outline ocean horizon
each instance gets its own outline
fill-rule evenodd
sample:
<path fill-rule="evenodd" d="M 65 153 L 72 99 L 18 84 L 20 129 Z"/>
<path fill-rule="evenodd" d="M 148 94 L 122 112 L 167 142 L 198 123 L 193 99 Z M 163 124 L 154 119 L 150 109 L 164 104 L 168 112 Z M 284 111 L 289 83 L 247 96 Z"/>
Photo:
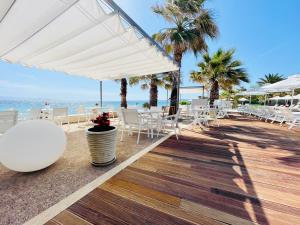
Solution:
<path fill-rule="evenodd" d="M 47 102 L 51 108 L 60 107 L 68 107 L 69 111 L 69 114 L 76 114 L 76 111 L 79 106 L 83 106 L 87 108 L 93 107 L 100 102 L 98 101 L 85 101 L 79 100 L 81 101 L 71 100 L 52 100 L 46 99 L 48 100 L 34 99 L 20 99 L 5 97 L 0 97 L 0 111 L 12 110 L 12 109 L 16 110 L 20 113 L 27 113 L 30 109 L 35 108 L 45 108 Z M 120 101 L 103 101 L 103 108 L 114 109 L 116 112 L 120 106 Z M 127 100 L 128 106 L 136 106 L 141 107 L 148 100 Z M 158 106 L 163 106 L 167 105 L 167 100 L 158 100 Z"/>

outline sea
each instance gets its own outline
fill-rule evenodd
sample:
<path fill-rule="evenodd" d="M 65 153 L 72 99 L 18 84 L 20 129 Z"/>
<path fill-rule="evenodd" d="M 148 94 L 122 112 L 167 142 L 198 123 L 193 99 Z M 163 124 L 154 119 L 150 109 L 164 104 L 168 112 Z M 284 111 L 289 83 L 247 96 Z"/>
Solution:
<path fill-rule="evenodd" d="M 100 102 L 92 101 L 71 101 L 51 100 L 47 100 L 25 99 L 12 99 L 0 97 L 0 111 L 12 110 L 13 109 L 17 111 L 22 114 L 26 114 L 30 109 L 35 108 L 45 108 L 47 103 L 51 108 L 62 107 L 68 107 L 69 114 L 75 114 L 79 106 L 83 106 L 87 108 L 94 107 Z M 120 101 L 103 101 L 102 106 L 104 108 L 108 108 L 117 111 L 120 106 Z M 148 100 L 142 100 L 136 101 L 128 100 L 128 106 L 141 107 Z M 158 106 L 163 106 L 167 105 L 167 101 L 160 100 L 158 102 Z"/>

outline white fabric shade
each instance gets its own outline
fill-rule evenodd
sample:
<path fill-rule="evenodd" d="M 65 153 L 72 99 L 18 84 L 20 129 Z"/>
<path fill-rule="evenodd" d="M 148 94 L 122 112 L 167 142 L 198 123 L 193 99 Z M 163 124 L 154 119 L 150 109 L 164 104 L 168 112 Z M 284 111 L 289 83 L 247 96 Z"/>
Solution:
<path fill-rule="evenodd" d="M 290 76 L 286 79 L 273 84 L 267 85 L 261 88 L 267 91 L 272 90 L 279 90 L 279 91 L 283 89 L 288 89 L 290 91 L 295 89 L 300 88 L 300 74 L 295 75 L 291 76 Z"/>
<path fill-rule="evenodd" d="M 264 91 L 258 90 L 250 90 L 242 92 L 241 92 L 235 95 L 240 96 L 255 96 L 264 95 L 268 94 Z"/>
<path fill-rule="evenodd" d="M 198 94 L 203 92 L 203 87 L 181 87 L 180 90 L 180 94 Z"/>
<path fill-rule="evenodd" d="M 152 45 L 148 39 L 140 36 L 133 27 L 126 28 L 122 19 L 117 13 L 106 13 L 97 0 L 29 0 L 23 1 L 1 0 L 0 7 L 0 59 L 13 63 L 18 63 L 26 66 L 78 75 L 100 80 L 110 79 L 114 79 L 131 76 L 139 76 L 159 73 L 178 70 L 178 67 L 154 45 Z"/>

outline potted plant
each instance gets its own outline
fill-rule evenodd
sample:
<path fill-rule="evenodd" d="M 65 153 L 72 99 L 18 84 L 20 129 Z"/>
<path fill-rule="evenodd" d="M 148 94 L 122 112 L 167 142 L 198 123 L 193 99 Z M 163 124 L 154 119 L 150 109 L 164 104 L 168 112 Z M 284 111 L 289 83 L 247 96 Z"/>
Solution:
<path fill-rule="evenodd" d="M 91 156 L 92 160 L 92 164 L 95 166 L 104 166 L 108 165 L 112 163 L 116 160 L 116 141 L 117 131 L 116 127 L 110 125 L 109 113 L 104 113 L 98 116 L 94 121 L 95 126 L 86 130 L 86 135 Z"/>

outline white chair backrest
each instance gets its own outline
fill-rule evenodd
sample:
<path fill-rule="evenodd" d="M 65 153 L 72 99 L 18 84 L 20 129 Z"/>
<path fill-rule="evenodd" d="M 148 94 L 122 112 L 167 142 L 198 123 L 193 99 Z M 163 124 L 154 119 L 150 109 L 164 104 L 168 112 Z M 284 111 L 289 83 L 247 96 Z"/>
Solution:
<path fill-rule="evenodd" d="M 0 112 L 0 133 L 3 133 L 7 131 L 7 130 L 15 125 L 16 125 L 18 117 L 18 112 L 13 110 L 11 111 L 4 111 Z"/>
<path fill-rule="evenodd" d="M 192 104 L 192 109 L 199 108 L 207 107 L 208 105 L 208 99 L 192 99 L 192 103 L 191 106 Z"/>
<path fill-rule="evenodd" d="M 62 108 L 54 108 L 53 111 L 53 118 L 58 117 L 67 117 L 68 115 L 68 108 L 66 107 Z"/>
<path fill-rule="evenodd" d="M 86 114 L 86 110 L 84 106 L 80 105 L 77 109 L 76 112 L 77 110 L 77 114 Z"/>
<path fill-rule="evenodd" d="M 282 108 L 281 107 L 280 112 L 286 119 L 292 119 L 294 117 L 292 111 L 288 108 Z"/>
<path fill-rule="evenodd" d="M 150 111 L 155 112 L 157 112 L 161 110 L 160 107 L 155 106 L 151 106 L 150 109 Z"/>
<path fill-rule="evenodd" d="M 119 106 L 117 113 L 118 117 L 120 121 L 123 121 L 123 114 L 122 110 L 124 110 L 124 108 L 120 107 Z"/>
<path fill-rule="evenodd" d="M 30 120 L 37 120 L 41 118 L 41 111 L 43 110 L 39 109 L 30 109 L 28 113 L 27 119 Z"/>
<path fill-rule="evenodd" d="M 138 124 L 140 123 L 138 111 L 137 109 L 122 109 L 123 121 L 124 119 L 125 124 Z"/>
<path fill-rule="evenodd" d="M 174 121 L 176 124 L 180 116 L 182 110 L 183 109 L 179 108 L 175 116 Z"/>

